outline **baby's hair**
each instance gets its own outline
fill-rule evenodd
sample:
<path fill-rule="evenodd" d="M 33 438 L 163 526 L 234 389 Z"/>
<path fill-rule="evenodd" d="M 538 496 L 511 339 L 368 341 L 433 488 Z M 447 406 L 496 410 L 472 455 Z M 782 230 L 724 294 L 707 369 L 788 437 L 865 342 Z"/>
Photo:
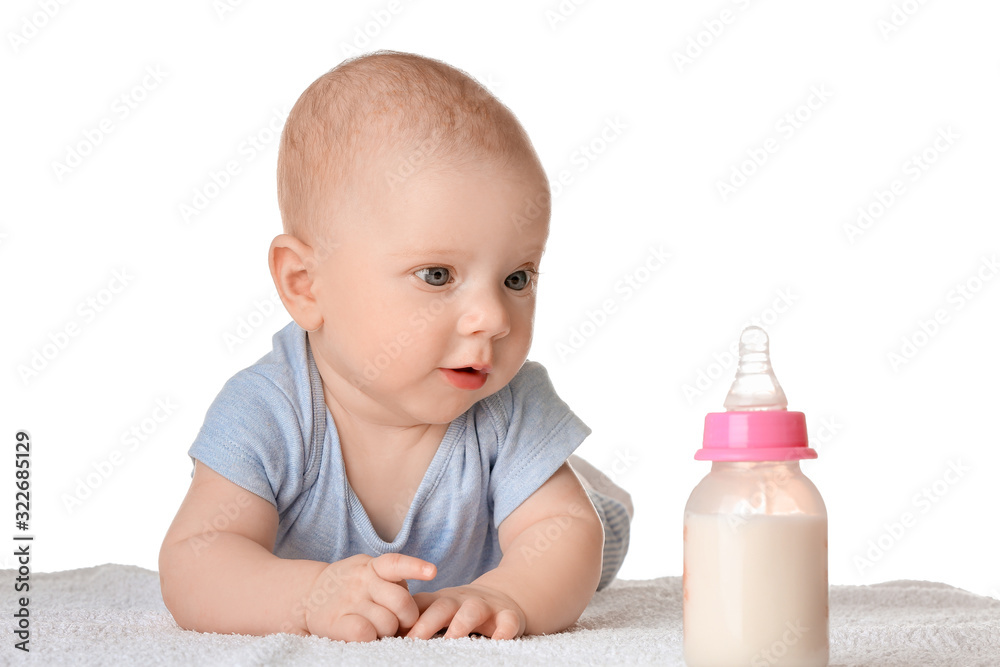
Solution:
<path fill-rule="evenodd" d="M 468 74 L 437 60 L 413 54 L 389 51 L 379 51 L 346 60 L 320 77 L 303 92 L 289 114 L 280 141 L 277 176 L 279 205 L 284 231 L 310 244 L 316 231 L 329 227 L 330 218 L 355 203 L 395 189 L 417 170 L 431 166 L 437 168 L 466 169 L 487 164 L 501 168 L 521 166 L 535 172 L 547 189 L 547 179 L 525 130 L 510 109 Z"/>

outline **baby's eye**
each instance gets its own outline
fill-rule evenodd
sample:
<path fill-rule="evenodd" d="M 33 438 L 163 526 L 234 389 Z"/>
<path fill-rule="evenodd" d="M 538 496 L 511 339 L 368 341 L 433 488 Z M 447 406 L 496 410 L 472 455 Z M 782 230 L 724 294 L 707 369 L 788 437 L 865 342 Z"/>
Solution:
<path fill-rule="evenodd" d="M 435 286 L 442 286 L 448 283 L 450 278 L 450 272 L 447 268 L 441 267 L 429 267 L 417 271 L 416 275 L 430 285 Z"/>
<path fill-rule="evenodd" d="M 531 279 L 527 270 L 520 270 L 511 274 L 506 278 L 505 283 L 507 287 L 516 291 L 523 291 L 529 284 Z"/>

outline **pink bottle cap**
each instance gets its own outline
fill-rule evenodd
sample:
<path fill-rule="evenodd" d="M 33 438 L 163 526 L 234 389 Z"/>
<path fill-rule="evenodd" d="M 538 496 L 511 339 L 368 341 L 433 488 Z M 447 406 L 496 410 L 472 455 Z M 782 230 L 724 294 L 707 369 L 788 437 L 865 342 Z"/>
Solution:
<path fill-rule="evenodd" d="M 695 460 L 726 461 L 784 461 L 817 458 L 817 453 L 809 447 L 804 413 L 787 411 L 787 400 L 775 376 L 769 360 L 768 336 L 762 328 L 751 326 L 742 331 L 739 348 L 740 356 L 735 379 L 724 404 L 727 412 L 707 414 L 705 421 L 703 447 L 695 453 Z"/>

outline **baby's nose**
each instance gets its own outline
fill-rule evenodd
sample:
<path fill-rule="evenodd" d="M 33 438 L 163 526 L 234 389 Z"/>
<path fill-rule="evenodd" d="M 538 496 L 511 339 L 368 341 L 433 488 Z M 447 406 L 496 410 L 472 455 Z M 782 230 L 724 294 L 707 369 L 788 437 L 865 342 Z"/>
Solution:
<path fill-rule="evenodd" d="M 511 324 L 510 316 L 501 291 L 497 289 L 483 289 L 467 295 L 463 313 L 458 323 L 459 333 L 466 335 L 484 335 L 492 339 L 502 337 L 509 333 Z"/>

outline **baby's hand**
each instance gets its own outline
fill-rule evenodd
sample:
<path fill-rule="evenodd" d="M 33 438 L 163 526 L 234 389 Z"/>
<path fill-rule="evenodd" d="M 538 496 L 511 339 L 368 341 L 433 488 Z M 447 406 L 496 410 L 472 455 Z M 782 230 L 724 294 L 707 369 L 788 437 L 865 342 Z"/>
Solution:
<path fill-rule="evenodd" d="M 463 586 L 448 588 L 430 593 L 418 593 L 413 597 L 422 614 L 405 637 L 428 639 L 441 629 L 448 628 L 444 638 L 464 637 L 472 633 L 482 634 L 493 639 L 514 639 L 523 633 L 526 621 L 524 613 L 515 601 L 507 595 L 495 589 L 473 583 Z"/>
<path fill-rule="evenodd" d="M 382 637 L 395 635 L 400 627 L 410 627 L 419 617 L 418 606 L 408 591 L 406 579 L 430 580 L 436 576 L 436 566 L 426 561 L 397 553 L 389 553 L 373 558 L 366 555 L 358 555 L 329 564 L 317 578 L 310 591 L 305 613 L 306 628 L 311 634 L 346 641 L 372 641 Z"/>

